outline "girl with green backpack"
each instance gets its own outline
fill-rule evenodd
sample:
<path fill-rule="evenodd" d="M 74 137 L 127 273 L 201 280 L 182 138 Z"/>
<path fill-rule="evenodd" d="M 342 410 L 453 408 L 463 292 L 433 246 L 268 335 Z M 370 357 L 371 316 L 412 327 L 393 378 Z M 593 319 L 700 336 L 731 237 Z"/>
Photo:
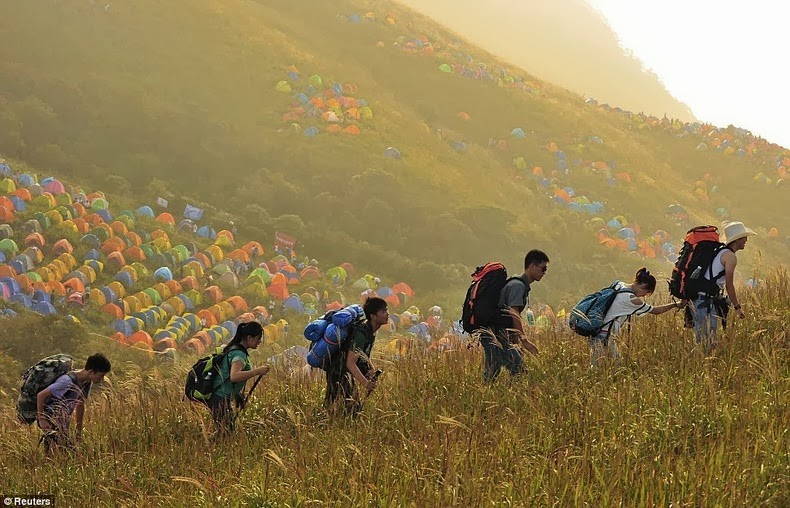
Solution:
<path fill-rule="evenodd" d="M 252 369 L 248 354 L 248 349 L 256 349 L 261 343 L 263 335 L 263 329 L 259 323 L 253 321 L 239 324 L 233 338 L 223 349 L 223 357 L 219 366 L 219 371 L 214 383 L 214 390 L 208 401 L 208 405 L 217 428 L 217 437 L 225 437 L 235 430 L 235 417 L 232 407 L 232 401 L 236 401 L 237 408 L 242 409 L 245 402 L 243 391 L 247 381 L 253 377 L 266 375 L 269 371 L 270 367 L 266 365 Z"/>

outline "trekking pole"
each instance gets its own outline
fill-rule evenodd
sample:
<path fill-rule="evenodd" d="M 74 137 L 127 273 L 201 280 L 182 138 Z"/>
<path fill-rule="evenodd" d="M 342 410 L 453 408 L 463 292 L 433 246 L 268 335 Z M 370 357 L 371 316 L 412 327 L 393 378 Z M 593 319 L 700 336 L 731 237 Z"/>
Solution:
<path fill-rule="evenodd" d="M 240 414 L 247 406 L 250 397 L 253 392 L 258 385 L 264 375 L 259 375 L 256 379 L 253 385 L 246 395 L 243 402 L 241 409 L 234 414 L 233 422 L 235 423 L 236 419 L 238 418 Z"/>

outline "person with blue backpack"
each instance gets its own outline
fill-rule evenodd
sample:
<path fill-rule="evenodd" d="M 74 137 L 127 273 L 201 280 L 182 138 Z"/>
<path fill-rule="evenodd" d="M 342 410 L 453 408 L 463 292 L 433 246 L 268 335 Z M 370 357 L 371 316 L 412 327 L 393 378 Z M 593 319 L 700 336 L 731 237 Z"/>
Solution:
<path fill-rule="evenodd" d="M 351 327 L 345 340 L 341 342 L 339 349 L 330 356 L 326 370 L 326 388 L 324 407 L 328 410 L 333 409 L 339 399 L 343 400 L 342 412 L 353 417 L 361 410 L 362 405 L 356 385 L 365 388 L 368 394 L 375 389 L 378 377 L 382 371 L 374 368 L 370 358 L 377 332 L 381 327 L 389 322 L 388 303 L 383 299 L 375 296 L 367 299 L 363 305 L 364 321 Z"/>
<path fill-rule="evenodd" d="M 261 344 L 263 335 L 263 328 L 257 321 L 239 323 L 233 338 L 223 349 L 217 376 L 214 382 L 214 388 L 207 404 L 217 428 L 217 438 L 225 437 L 234 431 L 236 417 L 232 408 L 232 402 L 235 401 L 237 408 L 243 409 L 246 400 L 242 394 L 247 381 L 253 377 L 266 375 L 270 369 L 268 364 L 253 369 L 249 359 L 248 350 L 255 349 Z"/>
<path fill-rule="evenodd" d="M 644 266 L 637 271 L 634 279 L 630 284 L 617 280 L 609 287 L 587 296 L 573 308 L 569 322 L 572 329 L 581 335 L 589 337 L 591 366 L 595 367 L 602 357 L 606 356 L 619 361 L 620 355 L 614 339 L 624 323 L 633 316 L 641 317 L 648 314 L 659 315 L 674 309 L 683 309 L 687 301 L 680 301 L 658 306 L 652 306 L 641 300 L 655 291 L 656 279 Z"/>

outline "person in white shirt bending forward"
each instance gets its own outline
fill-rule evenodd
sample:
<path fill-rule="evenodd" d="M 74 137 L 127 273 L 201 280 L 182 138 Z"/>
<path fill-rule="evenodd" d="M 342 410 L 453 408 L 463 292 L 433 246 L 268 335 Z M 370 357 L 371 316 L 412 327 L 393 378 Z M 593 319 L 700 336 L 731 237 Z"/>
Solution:
<path fill-rule="evenodd" d="M 616 360 L 621 358 L 615 340 L 616 335 L 624 323 L 632 316 L 643 316 L 648 314 L 659 315 L 673 309 L 685 307 L 685 301 L 671 303 L 659 306 L 651 306 L 641 299 L 655 292 L 656 280 L 645 267 L 638 270 L 632 283 L 618 282 L 616 288 L 618 292 L 604 319 L 604 323 L 607 323 L 599 334 L 590 338 L 591 364 L 594 368 L 601 357 L 607 356 Z"/>

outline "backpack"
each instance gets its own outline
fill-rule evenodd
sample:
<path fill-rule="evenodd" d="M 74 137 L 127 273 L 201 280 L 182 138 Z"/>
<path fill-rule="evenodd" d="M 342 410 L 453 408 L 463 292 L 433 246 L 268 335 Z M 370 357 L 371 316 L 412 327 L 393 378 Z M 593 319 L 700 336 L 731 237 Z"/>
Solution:
<path fill-rule="evenodd" d="M 592 337 L 598 335 L 606 326 L 611 324 L 614 320 L 606 322 L 604 320 L 614 301 L 617 295 L 623 293 L 634 293 L 629 289 L 616 289 L 620 281 L 615 281 L 612 285 L 599 291 L 586 296 L 576 304 L 570 313 L 568 323 L 570 328 L 579 335 L 586 337 Z"/>
<path fill-rule="evenodd" d="M 471 333 L 482 328 L 499 326 L 509 324 L 510 320 L 505 323 L 505 317 L 499 304 L 500 296 L 503 289 L 510 280 L 520 279 L 516 277 L 508 278 L 507 270 L 503 264 L 496 262 L 490 262 L 482 266 L 477 267 L 472 275 L 472 282 L 468 290 L 463 304 L 461 320 L 464 332 Z"/>
<path fill-rule="evenodd" d="M 347 345 L 347 340 L 352 336 L 352 331 L 364 323 L 364 311 L 360 305 L 355 304 L 339 310 L 327 312 L 324 316 L 309 323 L 304 331 L 305 338 L 310 341 L 309 351 L 307 357 L 307 362 L 311 367 L 329 371 L 333 357 Z"/>
<path fill-rule="evenodd" d="M 221 363 L 230 352 L 236 349 L 243 350 L 243 348 L 235 346 L 226 352 L 222 351 L 222 348 L 217 348 L 215 352 L 200 358 L 192 367 L 187 375 L 184 392 L 187 399 L 191 401 L 206 404 L 213 394 L 215 382 L 220 374 Z"/>
<path fill-rule="evenodd" d="M 669 280 L 669 290 L 672 296 L 683 299 L 696 299 L 701 292 L 713 296 L 717 295 L 721 292 L 716 280 L 724 273 L 712 274 L 713 262 L 720 251 L 727 247 L 719 239 L 718 229 L 714 226 L 697 226 L 688 231 Z M 707 269 L 708 277 L 703 276 Z"/>
<path fill-rule="evenodd" d="M 17 411 L 19 420 L 29 425 L 37 420 L 37 395 L 56 381 L 62 375 L 71 373 L 73 369 L 73 358 L 66 354 L 57 354 L 45 358 L 29 368 L 22 375 L 22 384 L 20 388 L 20 394 L 17 405 Z M 71 378 L 76 384 L 76 377 Z"/>

